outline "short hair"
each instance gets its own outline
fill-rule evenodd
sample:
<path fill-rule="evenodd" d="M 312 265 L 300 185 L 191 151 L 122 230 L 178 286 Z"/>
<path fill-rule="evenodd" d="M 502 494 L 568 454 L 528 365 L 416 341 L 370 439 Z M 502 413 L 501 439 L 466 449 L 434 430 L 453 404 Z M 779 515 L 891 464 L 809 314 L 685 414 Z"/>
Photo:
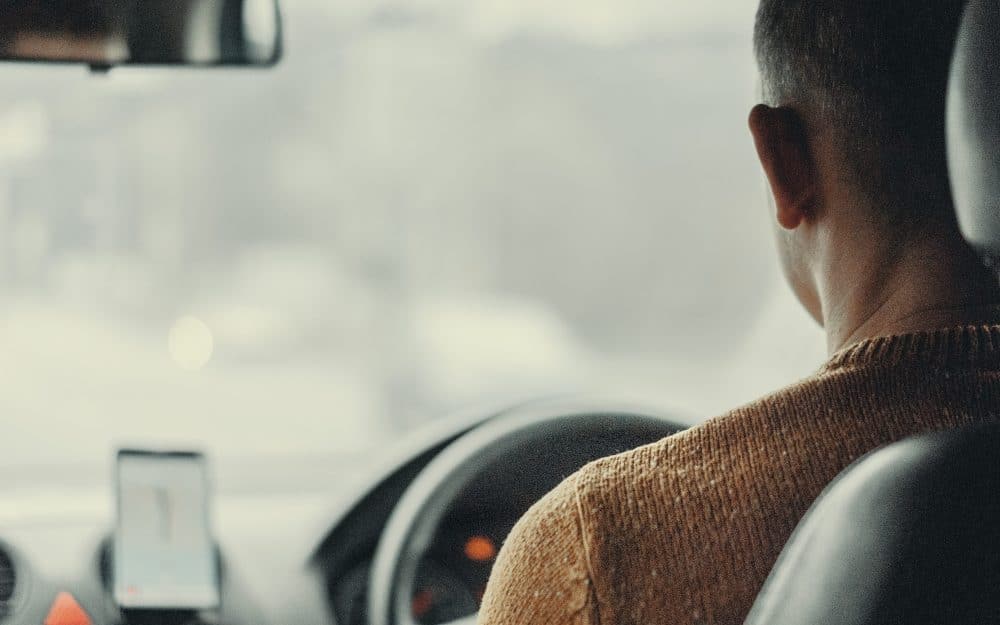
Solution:
<path fill-rule="evenodd" d="M 850 164 L 849 174 L 880 204 L 906 204 L 906 211 L 919 211 L 917 193 L 941 195 L 949 202 L 944 131 L 948 73 L 958 28 L 966 0 L 760 0 L 753 42 L 767 103 L 803 106 L 830 123 Z"/>

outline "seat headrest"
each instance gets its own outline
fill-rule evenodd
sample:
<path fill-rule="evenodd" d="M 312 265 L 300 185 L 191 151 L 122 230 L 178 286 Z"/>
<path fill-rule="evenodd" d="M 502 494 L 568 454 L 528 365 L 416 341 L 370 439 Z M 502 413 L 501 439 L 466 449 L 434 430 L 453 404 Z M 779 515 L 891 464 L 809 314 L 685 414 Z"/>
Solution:
<path fill-rule="evenodd" d="M 745 625 L 882 625 L 899 623 L 909 625 L 979 625 L 1000 623 L 1000 461 L 996 452 L 1000 445 L 1000 425 L 994 424 L 924 435 L 898 443 L 873 453 L 841 474 L 817 501 L 795 531 L 759 595 Z"/>
<path fill-rule="evenodd" d="M 995 259 L 1000 257 L 1000 61 L 1000 3 L 996 0 L 969 0 L 957 39 L 951 74 L 948 99 L 947 130 L 949 167 L 957 213 L 963 233 L 969 242 L 982 253 Z"/>

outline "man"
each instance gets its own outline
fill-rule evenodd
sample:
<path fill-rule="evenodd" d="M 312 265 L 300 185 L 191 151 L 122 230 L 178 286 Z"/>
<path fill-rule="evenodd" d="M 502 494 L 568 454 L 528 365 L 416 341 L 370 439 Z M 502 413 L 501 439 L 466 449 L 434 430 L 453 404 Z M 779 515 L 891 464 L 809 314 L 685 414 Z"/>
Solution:
<path fill-rule="evenodd" d="M 513 530 L 498 559 L 479 614 L 482 625 L 741 623 L 792 530 L 822 489 L 854 460 L 873 449 L 911 435 L 996 418 L 1000 401 L 1000 286 L 960 236 L 953 211 L 945 162 L 944 113 L 948 66 L 963 4 L 961 0 L 761 0 L 754 34 L 765 100 L 750 112 L 749 127 L 774 200 L 771 212 L 784 271 L 798 299 L 825 329 L 831 358 L 816 375 L 761 400 L 658 443 L 588 465 L 532 508 Z"/>

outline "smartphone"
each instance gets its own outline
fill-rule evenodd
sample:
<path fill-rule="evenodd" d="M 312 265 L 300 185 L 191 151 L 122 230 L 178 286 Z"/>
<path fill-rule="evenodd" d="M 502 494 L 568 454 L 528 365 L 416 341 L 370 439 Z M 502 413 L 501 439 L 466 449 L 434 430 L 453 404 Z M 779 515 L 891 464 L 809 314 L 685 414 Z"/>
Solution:
<path fill-rule="evenodd" d="M 122 450 L 117 453 L 116 472 L 117 518 L 113 542 L 113 594 L 118 606 L 127 609 L 203 610 L 217 608 L 220 602 L 219 567 L 211 530 L 209 504 L 210 494 L 205 458 L 200 453 Z"/>

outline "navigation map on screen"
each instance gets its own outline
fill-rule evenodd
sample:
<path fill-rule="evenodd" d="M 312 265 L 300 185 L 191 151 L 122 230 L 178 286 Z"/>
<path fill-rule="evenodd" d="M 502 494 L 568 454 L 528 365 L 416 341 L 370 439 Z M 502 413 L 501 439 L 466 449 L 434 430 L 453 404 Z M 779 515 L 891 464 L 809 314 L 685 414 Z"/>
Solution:
<path fill-rule="evenodd" d="M 119 605 L 128 608 L 208 609 L 219 604 L 218 571 L 209 524 L 207 482 L 203 457 L 197 454 L 150 453 L 123 451 L 118 454 L 117 476 L 118 502 L 118 518 L 114 544 L 114 595 Z"/>

